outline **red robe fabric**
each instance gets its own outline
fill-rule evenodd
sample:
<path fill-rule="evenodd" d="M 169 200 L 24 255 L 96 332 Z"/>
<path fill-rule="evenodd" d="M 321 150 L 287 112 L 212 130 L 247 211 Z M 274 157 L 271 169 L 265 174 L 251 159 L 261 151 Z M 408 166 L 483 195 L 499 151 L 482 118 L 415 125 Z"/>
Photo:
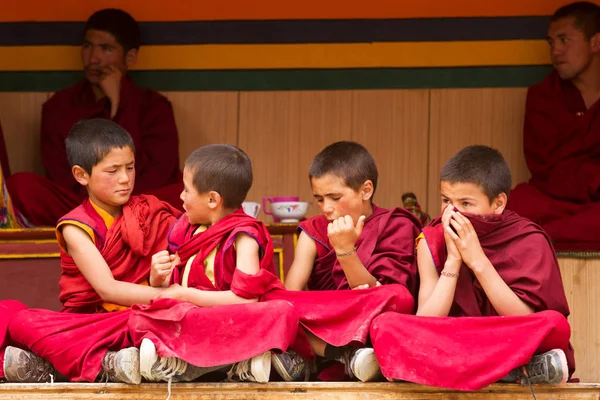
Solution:
<path fill-rule="evenodd" d="M 137 347 L 145 337 L 154 341 L 158 354 L 165 356 L 175 356 L 197 366 L 213 366 L 224 365 L 250 358 L 269 350 L 284 351 L 297 340 L 298 316 L 292 305 L 285 301 L 262 301 L 266 293 L 273 290 L 285 290 L 276 276 L 273 261 L 273 249 L 269 233 L 262 222 L 245 214 L 241 208 L 202 232 L 192 235 L 197 227 L 189 224 L 185 216 L 179 219 L 169 235 L 170 250 L 179 254 L 181 262 L 173 271 L 171 283 L 181 283 L 185 265 L 192 256 L 196 255 L 188 276 L 188 286 L 205 291 L 231 291 L 243 298 L 260 298 L 260 302 L 256 303 L 211 307 L 201 307 L 171 299 L 154 300 L 150 306 L 140 305 L 134 307 L 129 322 L 129 328 L 133 342 Z M 260 270 L 256 275 L 249 275 L 236 268 L 236 252 L 234 246 L 235 236 L 241 233 L 246 234 L 256 239 L 261 251 Z M 204 259 L 218 246 L 214 262 L 214 285 L 204 273 Z"/>
<path fill-rule="evenodd" d="M 17 173 L 8 180 L 7 185 L 16 206 L 33 224 L 53 226 L 59 218 L 81 203 L 86 196 L 85 189 L 78 184 L 72 176 L 71 169 L 68 164 L 64 142 L 74 124 L 81 120 L 96 118 L 110 118 L 110 102 L 105 98 L 96 101 L 90 82 L 84 79 L 75 85 L 55 93 L 43 106 L 41 133 L 41 156 L 47 179 L 32 173 Z M 120 101 L 118 110 L 113 120 L 126 129 L 132 137 L 136 152 L 136 181 L 134 193 L 152 194 L 176 207 L 181 208 L 179 197 L 182 189 L 182 176 L 179 170 L 178 136 L 172 109 L 168 100 L 154 90 L 139 88 L 129 78 L 124 77 L 121 83 Z"/>
<path fill-rule="evenodd" d="M 68 254 L 61 253 L 62 274 L 60 281 L 61 292 L 60 298 L 64 305 L 60 313 L 41 309 L 26 309 L 14 314 L 8 323 L 8 331 L 13 342 L 20 347 L 27 348 L 52 363 L 61 374 L 73 381 L 94 381 L 101 369 L 101 361 L 107 350 L 116 350 L 131 346 L 127 326 L 130 310 L 102 314 L 101 299 L 82 275 Z M 180 212 L 151 196 L 133 196 L 123 208 L 123 212 L 108 230 L 88 200 L 63 218 L 77 220 L 95 229 L 97 247 L 110 267 L 115 279 L 136 284 L 145 281 L 149 275 L 152 254 L 167 248 L 168 231 Z"/>
<path fill-rule="evenodd" d="M 600 251 L 600 232 L 597 228 L 600 224 L 600 101 L 587 109 L 579 90 L 569 81 L 562 80 L 554 70 L 545 80 L 529 89 L 527 97 L 524 131 L 524 151 L 527 164 L 532 176 L 529 182 L 518 185 L 510 194 L 508 208 L 541 225 L 551 238 L 556 249 L 560 251 Z"/>
<path fill-rule="evenodd" d="M 6 145 L 1 125 L 0 128 L 0 165 L 2 168 L 3 175 L 5 179 L 11 176 L 11 172 L 8 157 Z"/>
<path fill-rule="evenodd" d="M 373 205 L 373 213 L 365 221 L 363 231 L 356 244 L 358 256 L 367 270 L 383 285 L 396 283 L 407 287 L 413 295 L 417 295 L 418 281 L 414 241 L 420 232 L 420 223 L 412 213 L 400 208 L 390 210 Z M 317 216 L 300 223 L 299 228 L 315 241 L 317 248 L 317 257 L 307 286 L 309 290 L 339 290 L 350 289 L 349 285 L 341 265 L 338 261 L 327 235 L 328 220 L 323 216 Z"/>
<path fill-rule="evenodd" d="M 4 364 L 4 355 L 6 346 L 14 345 L 10 338 L 8 327 L 15 314 L 22 310 L 27 308 L 25 305 L 18 301 L 14 300 L 4 300 L 0 302 L 0 379 L 5 377 L 3 368 Z"/>
<path fill-rule="evenodd" d="M 138 283 L 146 281 L 149 276 L 152 255 L 167 248 L 167 239 L 169 230 L 180 213 L 168 204 L 157 199 L 153 196 L 140 195 L 131 197 L 128 203 L 123 206 L 122 213 L 108 230 L 104 222 L 88 200 L 59 220 L 75 220 L 89 226 L 95 233 L 96 246 L 109 266 L 114 278 L 119 281 Z M 90 313 L 98 312 L 103 301 L 82 274 L 70 255 L 61 250 L 61 277 L 59 283 L 61 291 L 59 298 L 63 305 L 62 312 Z"/>
<path fill-rule="evenodd" d="M 573 350 L 569 343 L 570 329 L 566 318 L 569 312 L 559 268 L 549 238 L 537 225 L 511 211 L 506 211 L 501 215 L 476 216 L 467 214 L 477 233 L 484 252 L 502 278 L 518 297 L 536 311 L 533 315 L 513 317 L 500 317 L 469 268 L 462 265 L 449 317 L 420 317 L 386 313 L 376 319 L 371 328 L 372 341 L 384 375 L 389 378 L 460 390 L 477 390 L 504 377 L 513 369 L 526 363 L 534 354 L 557 348 L 565 350 L 571 374 L 575 367 Z M 422 231 L 438 271 L 442 270 L 447 256 L 440 217 Z"/>

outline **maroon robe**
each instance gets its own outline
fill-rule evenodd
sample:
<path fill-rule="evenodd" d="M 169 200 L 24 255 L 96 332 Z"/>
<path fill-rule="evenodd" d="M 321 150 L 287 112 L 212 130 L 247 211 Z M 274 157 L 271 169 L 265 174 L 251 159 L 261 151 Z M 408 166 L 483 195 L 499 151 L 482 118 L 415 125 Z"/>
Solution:
<path fill-rule="evenodd" d="M 562 80 L 554 70 L 545 80 L 529 89 L 527 97 L 524 132 L 524 151 L 527 164 L 532 176 L 529 182 L 518 185 L 510 194 L 508 208 L 541 225 L 551 238 L 556 249 L 562 251 L 600 251 L 600 153 L 600 101 L 587 109 L 579 90 L 569 81 Z"/>
<path fill-rule="evenodd" d="M 520 299 L 534 309 L 535 313 L 527 316 L 499 317 L 470 268 L 462 264 L 449 317 L 421 317 L 387 313 L 377 318 L 371 328 L 372 341 L 384 375 L 389 378 L 461 390 L 477 390 L 504 377 L 513 369 L 526 363 L 534 354 L 557 348 L 565 350 L 571 374 L 575 367 L 573 350 L 569 343 L 570 329 L 566 317 L 570 314 L 558 264 L 548 237 L 536 224 L 510 211 L 505 211 L 503 215 L 467 216 L 475 228 L 484 252 L 500 276 Z M 441 220 L 438 216 L 423 232 L 438 273 L 442 270 L 447 256 Z"/>
<path fill-rule="evenodd" d="M 64 305 L 61 313 L 40 309 L 26 309 L 14 314 L 8 323 L 8 333 L 16 345 L 30 350 L 52 363 L 61 374 L 74 381 L 93 381 L 100 371 L 102 359 L 107 350 L 116 350 L 131 346 L 127 328 L 130 310 L 102 314 L 102 300 L 83 276 L 68 254 L 61 252 L 62 272 L 60 282 L 61 291 L 60 298 Z M 110 267 L 115 279 L 136 284 L 145 281 L 149 275 L 152 255 L 167 248 L 167 236 L 171 226 L 180 212 L 151 196 L 132 196 L 123 208 L 123 212 L 108 229 L 88 200 L 63 218 L 84 223 L 94 230 L 97 247 Z"/>
<path fill-rule="evenodd" d="M 171 299 L 158 299 L 148 306 L 142 305 L 134 307 L 129 321 L 129 328 L 133 343 L 138 347 L 145 337 L 153 341 L 160 356 L 176 356 L 196 366 L 213 366 L 224 365 L 251 358 L 269 350 L 285 351 L 297 338 L 298 316 L 292 305 L 285 301 L 278 300 L 253 303 L 211 307 L 203 307 Z M 262 222 L 245 214 L 241 208 L 222 219 L 205 231 L 194 235 L 197 226 L 191 226 L 185 216 L 181 217 L 174 226 L 169 236 L 170 249 L 179 255 L 181 262 L 173 271 L 170 282 L 181 284 L 184 270 L 189 259 L 194 256 L 188 277 L 188 287 L 206 291 L 223 291 L 230 290 L 241 297 L 249 299 L 258 298 L 262 300 L 268 291 L 285 289 L 276 276 L 273 261 L 273 248 L 269 233 Z M 236 236 L 241 233 L 252 236 L 258 243 L 261 255 L 259 272 L 254 275 L 246 274 L 236 267 L 237 262 L 234 244 Z M 214 284 L 209 280 L 204 269 L 204 260 L 217 247 L 217 251 L 214 261 Z"/>
<path fill-rule="evenodd" d="M 408 288 L 413 295 L 417 295 L 418 281 L 414 244 L 414 240 L 420 234 L 420 223 L 412 213 L 400 208 L 389 210 L 373 205 L 373 212 L 365 221 L 363 231 L 356 244 L 358 256 L 367 270 L 382 284 L 400 284 Z M 339 290 L 350 289 L 346 277 L 327 236 L 327 228 L 329 221 L 321 215 L 300 223 L 299 228 L 315 241 L 317 248 L 317 255 L 310 278 L 307 285 L 309 290 Z"/>
<path fill-rule="evenodd" d="M 96 118 L 110 118 L 110 101 L 106 98 L 96 100 L 89 82 L 85 78 L 75 85 L 55 93 L 43 106 L 41 133 L 41 156 L 47 179 L 32 173 L 17 173 L 8 180 L 7 185 L 16 207 L 34 224 L 53 226 L 59 218 L 80 204 L 87 195 L 84 188 L 75 181 L 68 164 L 64 142 L 73 126 L 80 120 Z M 126 129 L 132 137 L 136 152 L 136 181 L 134 193 L 152 194 L 177 208 L 181 208 L 180 194 L 182 189 L 182 177 L 179 169 L 178 136 L 172 109 L 168 100 L 154 90 L 138 88 L 129 78 L 123 77 L 121 84 L 120 101 L 116 116 L 111 119 Z"/>

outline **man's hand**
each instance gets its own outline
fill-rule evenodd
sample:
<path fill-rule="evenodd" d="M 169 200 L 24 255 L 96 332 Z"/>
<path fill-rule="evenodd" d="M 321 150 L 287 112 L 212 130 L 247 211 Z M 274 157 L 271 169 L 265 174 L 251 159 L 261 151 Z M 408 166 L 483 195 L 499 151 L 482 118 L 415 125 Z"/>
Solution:
<path fill-rule="evenodd" d="M 345 217 L 341 217 L 329 223 L 327 228 L 327 232 L 330 243 L 336 252 L 337 253 L 346 253 L 351 252 L 355 249 L 355 245 L 363 230 L 365 220 L 365 216 L 360 216 L 355 227 L 352 216 L 346 215 Z"/>
<path fill-rule="evenodd" d="M 123 75 L 121 70 L 113 65 L 107 65 L 102 69 L 99 86 L 108 98 L 111 104 L 111 112 L 110 117 L 113 118 L 116 114 L 119 106 L 121 81 Z"/>

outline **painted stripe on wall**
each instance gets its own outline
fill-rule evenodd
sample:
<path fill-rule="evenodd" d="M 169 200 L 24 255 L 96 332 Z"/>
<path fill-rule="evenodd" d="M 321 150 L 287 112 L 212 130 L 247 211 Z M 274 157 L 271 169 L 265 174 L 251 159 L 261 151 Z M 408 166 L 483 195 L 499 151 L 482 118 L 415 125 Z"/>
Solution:
<path fill-rule="evenodd" d="M 512 41 L 444 42 L 415 42 L 352 44 L 303 44 L 275 45 L 194 45 L 148 46 L 142 49 L 135 70 L 185 70 L 264 69 L 327 68 L 379 68 L 489 66 L 528 65 L 549 64 L 548 44 L 542 40 L 517 40 Z M 0 71 L 44 71 L 77 70 L 81 69 L 79 46 L 0 46 Z"/>
<path fill-rule="evenodd" d="M 141 24 L 143 44 L 148 45 L 196 44 L 300 43 L 340 43 L 420 41 L 469 41 L 535 39 L 545 39 L 549 17 L 539 16 L 535 17 L 446 18 L 359 20 L 318 20 L 210 21 L 146 22 Z M 0 23 L 0 46 L 37 45 L 81 45 L 84 22 L 22 22 L 20 23 Z"/>
<path fill-rule="evenodd" d="M 269 0 L 225 0 L 180 0 L 176 2 L 160 0 L 62 0 L 58 1 L 36 0 L 22 0 L 18 1 L 4 1 L 0 20 L 8 22 L 21 21 L 85 21 L 95 10 L 111 7 L 126 9 L 139 21 L 183 21 L 206 20 L 323 19 L 417 18 L 438 17 L 507 16 L 551 15 L 557 8 L 572 1 L 568 0 L 431 0 L 410 1 L 390 0 L 372 0 L 368 2 L 361 0 L 315 0 L 293 1 Z"/>
<path fill-rule="evenodd" d="M 503 67 L 434 68 L 370 69 L 315 70 L 311 69 L 295 70 L 187 71 L 132 71 L 131 76 L 141 86 L 166 91 L 198 91 L 202 90 L 225 91 L 280 90 L 310 90 L 412 88 L 460 88 L 483 87 L 527 87 L 542 80 L 552 69 L 548 66 L 507 66 Z M 60 71 L 56 72 L 0 72 L 0 92 L 53 92 L 64 88 L 73 84 L 83 77 L 81 72 Z"/>

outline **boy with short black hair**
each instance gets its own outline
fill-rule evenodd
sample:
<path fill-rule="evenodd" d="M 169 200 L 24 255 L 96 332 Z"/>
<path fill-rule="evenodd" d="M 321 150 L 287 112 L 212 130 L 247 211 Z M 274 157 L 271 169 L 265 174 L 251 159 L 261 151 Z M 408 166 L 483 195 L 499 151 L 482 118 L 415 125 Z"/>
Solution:
<path fill-rule="evenodd" d="M 37 356 L 45 358 L 70 380 L 95 381 L 104 363 L 104 370 L 110 380 L 139 383 L 137 348 L 131 348 L 126 335 L 127 314 L 115 313 L 109 316 L 68 314 L 91 314 L 122 310 L 136 303 L 149 303 L 162 289 L 149 287 L 147 283 L 153 254 L 166 247 L 168 231 L 180 212 L 151 196 L 131 196 L 135 181 L 135 149 L 131 137 L 121 126 L 107 119 L 92 119 L 79 122 L 72 129 L 66 141 L 67 153 L 73 176 L 87 191 L 88 197 L 82 204 L 60 219 L 56 231 L 61 253 L 60 299 L 63 304 L 62 314 L 46 310 L 22 310 L 13 316 L 8 327 L 12 341 L 30 349 L 33 353 L 14 347 L 7 348 L 3 365 L 7 380 L 24 382 L 43 381 L 54 371 L 52 365 Z M 105 357 L 107 341 L 111 341 L 110 349 L 124 349 L 117 354 L 111 352 Z M 77 338 L 74 346 L 64 349 L 65 338 Z"/>
<path fill-rule="evenodd" d="M 346 366 L 346 373 L 363 381 L 375 380 L 380 373 L 373 350 L 369 348 L 358 348 L 331 336 L 325 327 L 328 313 L 332 313 L 346 322 L 335 329 L 353 327 L 353 320 L 364 321 L 365 330 L 353 340 L 365 344 L 371 319 L 395 302 L 399 312 L 411 312 L 418 285 L 414 240 L 420 232 L 420 224 L 410 212 L 400 208 L 390 210 L 381 208 L 372 203 L 372 199 L 377 187 L 378 173 L 374 159 L 365 147 L 356 142 L 340 141 L 328 146 L 315 156 L 310 166 L 309 177 L 314 197 L 319 205 L 322 215 L 308 219 L 299 225 L 300 234 L 297 243 L 294 261 L 285 280 L 288 290 L 339 291 L 327 294 L 337 311 L 330 310 L 317 317 L 314 312 L 303 315 L 301 304 L 303 296 L 290 294 L 290 300 L 300 312 L 300 319 L 308 331 L 308 338 L 315 353 L 328 359 L 340 361 Z M 274 365 L 283 377 L 296 358 L 291 352 L 274 358 Z M 343 309 L 364 294 L 363 307 Z M 384 285 L 368 293 L 348 292 L 344 290 L 373 288 Z M 317 291 L 306 295 L 308 302 L 316 302 L 320 295 Z"/>
<path fill-rule="evenodd" d="M 373 343 L 384 374 L 387 378 L 463 390 L 476 390 L 512 374 L 512 380 L 534 383 L 564 383 L 574 368 L 573 351 L 569 343 L 568 306 L 557 261 L 550 240 L 538 225 L 505 209 L 511 178 L 507 163 L 498 151 L 486 146 L 474 145 L 462 149 L 446 163 L 441 172 L 442 215 L 425 228 L 417 241 L 417 253 L 420 278 L 418 316 L 385 313 L 376 319 L 371 328 Z"/>

